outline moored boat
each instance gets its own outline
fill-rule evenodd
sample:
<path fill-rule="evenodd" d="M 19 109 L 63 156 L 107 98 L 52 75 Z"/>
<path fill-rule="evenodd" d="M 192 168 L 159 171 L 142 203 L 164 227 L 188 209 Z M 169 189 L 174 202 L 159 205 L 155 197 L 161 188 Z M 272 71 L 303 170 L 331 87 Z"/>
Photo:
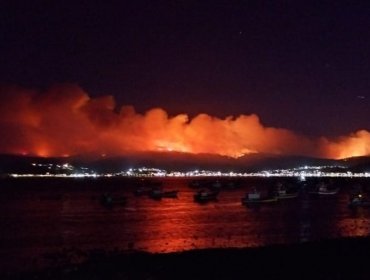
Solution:
<path fill-rule="evenodd" d="M 194 201 L 201 203 L 207 202 L 210 201 L 217 201 L 217 196 L 218 198 L 219 191 L 211 191 L 205 190 L 201 190 L 194 194 Z"/>
<path fill-rule="evenodd" d="M 288 188 L 286 186 L 281 183 L 279 183 L 276 188 L 275 195 L 277 198 L 278 199 L 286 199 L 293 198 L 297 197 L 299 193 L 298 192 L 297 190 L 293 190 L 292 192 L 291 188 L 289 191 Z"/>
<path fill-rule="evenodd" d="M 153 199 L 159 199 L 157 200 L 164 198 L 177 198 L 178 191 L 177 190 L 169 191 L 165 191 L 161 189 L 154 189 L 149 193 L 149 197 Z"/>
<path fill-rule="evenodd" d="M 133 192 L 135 196 L 142 196 L 149 195 L 150 193 L 153 189 L 154 188 L 148 187 L 138 187 L 138 188 L 133 191 L 135 192 Z"/>
<path fill-rule="evenodd" d="M 325 183 L 320 183 L 315 189 L 310 191 L 309 193 L 311 194 L 320 195 L 334 195 L 338 193 L 339 192 L 339 188 L 329 188 L 327 184 Z"/>
<path fill-rule="evenodd" d="M 364 193 L 359 193 L 354 195 L 350 198 L 349 207 L 370 207 L 370 200 L 367 198 L 366 197 Z"/>
<path fill-rule="evenodd" d="M 117 197 L 113 197 L 111 194 L 105 193 L 101 196 L 100 201 L 101 205 L 106 208 L 112 208 L 115 206 L 125 206 L 127 202 L 127 198 L 123 196 Z"/>
<path fill-rule="evenodd" d="M 204 187 L 205 183 L 203 180 L 193 180 L 189 182 L 188 186 L 191 188 L 199 188 Z"/>
<path fill-rule="evenodd" d="M 222 187 L 222 183 L 218 180 L 215 181 L 210 183 L 210 189 L 215 190 L 220 190 Z"/>
<path fill-rule="evenodd" d="M 242 204 L 245 205 L 261 204 L 266 203 L 271 203 L 279 201 L 277 197 L 270 197 L 255 199 L 251 199 L 247 197 L 243 197 L 241 200 Z"/>
<path fill-rule="evenodd" d="M 278 192 L 276 196 L 277 199 L 286 199 L 299 197 L 298 196 L 299 193 L 298 192 L 292 193 L 282 192 Z"/>
<path fill-rule="evenodd" d="M 268 203 L 277 202 L 278 200 L 278 199 L 275 195 L 271 196 L 263 197 L 259 191 L 258 192 L 256 188 L 253 188 L 251 192 L 249 192 L 241 199 L 241 203 L 246 206 L 259 204 L 264 203 Z"/>

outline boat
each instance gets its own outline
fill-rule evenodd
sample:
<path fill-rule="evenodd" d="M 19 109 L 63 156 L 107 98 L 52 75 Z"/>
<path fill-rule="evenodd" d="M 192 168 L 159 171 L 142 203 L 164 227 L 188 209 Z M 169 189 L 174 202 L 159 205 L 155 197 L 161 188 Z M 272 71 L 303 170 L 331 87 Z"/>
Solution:
<path fill-rule="evenodd" d="M 158 199 L 167 198 L 177 198 L 178 191 L 177 190 L 171 191 L 165 191 L 161 189 L 154 189 L 150 191 L 149 196 L 150 198 L 160 200 Z"/>
<path fill-rule="evenodd" d="M 287 187 L 281 183 L 279 183 L 276 188 L 275 193 L 275 197 L 276 195 L 277 199 L 285 199 L 294 198 L 298 196 L 298 192 L 297 191 L 293 192 L 289 191 Z"/>
<path fill-rule="evenodd" d="M 276 198 L 279 199 L 284 199 L 295 198 L 297 197 L 299 193 L 298 192 L 290 193 L 289 193 L 285 191 L 280 191 L 276 193 Z"/>
<path fill-rule="evenodd" d="M 279 201 L 277 200 L 279 199 L 275 196 L 276 197 L 269 197 L 256 199 L 252 199 L 247 197 L 243 197 L 241 200 L 241 203 L 244 205 L 248 206 L 249 205 L 258 204 L 271 203 Z"/>
<path fill-rule="evenodd" d="M 127 198 L 123 196 L 119 197 L 114 197 L 111 195 L 107 193 L 106 193 L 101 196 L 100 201 L 101 205 L 106 208 L 112 208 L 115 206 L 125 206 L 127 202 Z"/>
<path fill-rule="evenodd" d="M 370 200 L 366 198 L 366 197 L 363 193 L 359 193 L 352 196 L 349 203 L 349 207 L 353 208 L 356 207 L 370 207 Z"/>
<path fill-rule="evenodd" d="M 278 200 L 278 199 L 276 195 L 264 197 L 262 197 L 261 193 L 255 188 L 253 188 L 251 192 L 247 193 L 241 200 L 241 202 L 242 204 L 247 206 L 251 205 L 255 205 L 259 204 L 277 202 Z"/>
<path fill-rule="evenodd" d="M 222 187 L 222 183 L 218 180 L 215 181 L 210 183 L 210 189 L 216 190 L 220 190 Z"/>
<path fill-rule="evenodd" d="M 200 188 L 204 186 L 205 184 L 205 182 L 201 180 L 194 180 L 190 181 L 188 185 L 189 185 L 190 188 Z"/>
<path fill-rule="evenodd" d="M 312 190 L 308 193 L 318 195 L 334 195 L 338 193 L 339 189 L 340 188 L 328 188 L 328 185 L 324 183 L 320 183 L 316 188 L 315 190 Z"/>
<path fill-rule="evenodd" d="M 133 191 L 135 192 L 133 192 L 135 196 L 142 196 L 149 195 L 150 193 L 153 189 L 154 188 L 148 187 L 138 187 L 138 188 Z"/>
<path fill-rule="evenodd" d="M 206 190 L 203 189 L 194 194 L 194 201 L 201 203 L 207 202 L 210 201 L 217 201 L 217 196 L 218 198 L 219 191 L 217 190 L 212 191 Z"/>

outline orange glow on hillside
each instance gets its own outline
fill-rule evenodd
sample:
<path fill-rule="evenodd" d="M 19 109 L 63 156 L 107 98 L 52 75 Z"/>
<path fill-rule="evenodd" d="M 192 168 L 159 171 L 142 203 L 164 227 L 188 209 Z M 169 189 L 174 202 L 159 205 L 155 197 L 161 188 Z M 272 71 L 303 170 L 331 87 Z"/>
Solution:
<path fill-rule="evenodd" d="M 204 114 L 200 114 L 191 119 L 185 113 L 170 117 L 162 108 L 154 108 L 143 114 L 138 114 L 132 106 L 124 106 L 117 112 L 114 99 L 110 96 L 91 98 L 78 86 L 65 85 L 52 88 L 42 93 L 19 88 L 8 88 L 0 90 L 4 100 L 0 105 L 0 125 L 4 135 L 0 140 L 0 153 L 9 153 L 35 155 L 44 157 L 86 154 L 113 156 L 136 152 L 154 151 L 165 152 L 180 152 L 198 154 L 204 153 L 221 155 L 235 158 L 254 153 L 263 153 L 285 155 L 301 155 L 332 158 L 340 158 L 370 154 L 370 133 L 364 130 L 336 139 L 321 138 L 311 139 L 285 129 L 264 126 L 257 115 L 242 115 L 223 119 Z"/>
<path fill-rule="evenodd" d="M 328 144 L 328 152 L 329 156 L 337 159 L 344 158 L 362 156 L 370 154 L 370 133 L 365 130 L 361 130 L 346 137 L 341 137 L 335 141 Z"/>

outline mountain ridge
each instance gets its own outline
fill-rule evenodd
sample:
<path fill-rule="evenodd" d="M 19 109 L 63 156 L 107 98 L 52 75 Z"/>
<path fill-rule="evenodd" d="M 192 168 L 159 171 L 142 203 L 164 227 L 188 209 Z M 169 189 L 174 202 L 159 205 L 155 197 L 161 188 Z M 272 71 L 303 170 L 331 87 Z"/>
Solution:
<path fill-rule="evenodd" d="M 157 168 L 174 171 L 186 171 L 200 169 L 214 171 L 252 172 L 265 170 L 294 168 L 302 166 L 337 166 L 346 167 L 358 172 L 370 171 L 370 156 L 354 157 L 340 160 L 316 158 L 301 156 L 286 156 L 266 154 L 254 154 L 248 155 L 238 158 L 234 158 L 216 155 L 206 154 L 194 154 L 174 152 L 145 152 L 116 157 L 94 157 L 90 156 L 58 157 L 45 158 L 41 157 L 32 157 L 4 154 L 0 155 L 0 171 L 2 174 L 7 173 L 34 173 L 36 169 L 32 167 L 32 163 L 43 164 L 61 164 L 68 163 L 78 167 L 85 167 L 98 172 L 118 172 L 131 168 L 148 167 Z M 47 172 L 47 169 L 42 171 Z"/>

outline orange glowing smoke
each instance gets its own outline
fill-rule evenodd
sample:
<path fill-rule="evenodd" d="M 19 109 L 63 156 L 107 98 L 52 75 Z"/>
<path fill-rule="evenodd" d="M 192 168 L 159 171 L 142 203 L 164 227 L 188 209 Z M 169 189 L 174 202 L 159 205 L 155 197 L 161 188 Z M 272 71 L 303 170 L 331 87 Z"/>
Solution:
<path fill-rule="evenodd" d="M 326 141 L 326 153 L 328 157 L 337 158 L 345 158 L 359 156 L 370 155 L 370 132 L 365 130 L 361 130 L 344 137 L 340 137 L 337 139 L 331 142 Z"/>
<path fill-rule="evenodd" d="M 349 136 L 331 140 L 326 138 L 310 139 L 285 129 L 266 127 L 262 125 L 257 115 L 244 115 L 222 119 L 204 114 L 200 114 L 191 119 L 185 114 L 170 117 L 163 109 L 155 108 L 143 114 L 136 113 L 132 106 L 124 106 L 117 112 L 114 100 L 111 96 L 91 98 L 78 86 L 64 85 L 51 88 L 44 92 L 40 92 L 13 87 L 0 90 L 3 101 L 0 105 L 0 128 L 3 135 L 0 139 L 0 153 L 25 154 L 43 156 L 66 156 L 80 154 L 105 155 L 111 156 L 137 152 L 152 151 L 218 154 L 233 157 L 238 157 L 252 153 L 259 153 L 314 156 L 336 158 L 370 154 L 370 133 L 366 131 L 359 131 Z"/>

